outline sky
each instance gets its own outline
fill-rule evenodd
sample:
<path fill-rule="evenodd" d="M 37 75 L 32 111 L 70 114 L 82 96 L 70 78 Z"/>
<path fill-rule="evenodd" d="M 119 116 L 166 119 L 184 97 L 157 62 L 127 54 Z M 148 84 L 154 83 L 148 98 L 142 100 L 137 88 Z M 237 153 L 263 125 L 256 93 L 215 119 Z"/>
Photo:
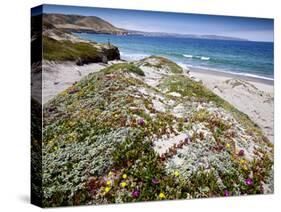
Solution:
<path fill-rule="evenodd" d="M 112 9 L 88 7 L 60 6 L 56 5 L 44 5 L 43 10 L 44 13 L 52 13 L 73 14 L 89 16 L 97 16 L 109 22 L 115 26 L 120 28 L 134 30 L 150 32 L 159 32 L 185 34 L 208 35 L 213 35 L 237 37 L 254 41 L 266 41 L 273 42 L 274 38 L 273 19 L 237 17 L 227 16 L 204 15 L 196 14 L 178 13 L 158 12 L 134 10 Z"/>

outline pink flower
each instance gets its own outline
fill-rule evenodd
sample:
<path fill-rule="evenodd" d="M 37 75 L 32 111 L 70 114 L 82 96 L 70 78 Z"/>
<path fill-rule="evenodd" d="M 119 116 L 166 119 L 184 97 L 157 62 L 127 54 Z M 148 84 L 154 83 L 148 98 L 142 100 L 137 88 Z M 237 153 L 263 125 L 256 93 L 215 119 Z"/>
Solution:
<path fill-rule="evenodd" d="M 138 198 L 140 194 L 140 191 L 138 189 L 134 189 L 136 190 L 133 190 L 131 194 L 133 198 Z"/>
<path fill-rule="evenodd" d="M 244 156 L 244 150 L 240 150 L 238 154 L 238 156 Z"/>
<path fill-rule="evenodd" d="M 249 186 L 253 184 L 253 180 L 251 178 L 247 178 L 245 181 L 245 184 Z"/>
<path fill-rule="evenodd" d="M 224 196 L 230 196 L 230 192 L 228 190 L 224 190 Z"/>
<path fill-rule="evenodd" d="M 145 124 L 144 120 L 143 119 L 139 119 L 138 122 L 139 125 L 142 126 Z"/>
<path fill-rule="evenodd" d="M 157 184 L 159 184 L 159 180 L 155 178 L 153 178 L 152 181 L 152 183 L 156 185 Z"/>

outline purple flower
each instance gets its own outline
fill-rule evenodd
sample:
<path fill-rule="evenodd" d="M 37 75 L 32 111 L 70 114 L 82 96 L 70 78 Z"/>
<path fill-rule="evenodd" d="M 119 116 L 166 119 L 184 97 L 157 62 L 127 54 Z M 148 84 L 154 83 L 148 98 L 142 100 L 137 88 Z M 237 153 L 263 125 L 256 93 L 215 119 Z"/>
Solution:
<path fill-rule="evenodd" d="M 240 156 L 244 156 L 244 150 L 240 150 L 238 154 Z"/>
<path fill-rule="evenodd" d="M 228 190 L 224 190 L 224 196 L 230 196 L 230 192 Z"/>
<path fill-rule="evenodd" d="M 245 180 L 245 184 L 249 186 L 253 184 L 253 180 L 250 178 L 249 178 Z"/>
<path fill-rule="evenodd" d="M 137 189 L 136 189 L 134 190 L 133 190 L 131 194 L 133 198 L 135 198 L 139 197 L 140 193 L 141 192 Z"/>
<path fill-rule="evenodd" d="M 189 141 L 190 140 L 189 135 L 186 135 L 185 140 L 184 138 L 184 142 L 186 145 Z"/>
<path fill-rule="evenodd" d="M 156 185 L 157 184 L 159 184 L 159 180 L 155 178 L 153 178 L 152 181 L 152 183 Z"/>
<path fill-rule="evenodd" d="M 142 126 L 145 124 L 144 120 L 143 119 L 139 119 L 138 122 L 139 125 Z"/>

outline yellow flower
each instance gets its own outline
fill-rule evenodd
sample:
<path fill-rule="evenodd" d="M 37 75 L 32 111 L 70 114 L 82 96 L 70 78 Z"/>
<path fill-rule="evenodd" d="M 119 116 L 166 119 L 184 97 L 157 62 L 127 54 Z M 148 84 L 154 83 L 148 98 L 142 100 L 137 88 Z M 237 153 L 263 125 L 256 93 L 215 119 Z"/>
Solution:
<path fill-rule="evenodd" d="M 174 176 L 177 177 L 179 176 L 179 172 L 177 170 L 174 172 Z"/>
<path fill-rule="evenodd" d="M 56 146 L 54 146 L 54 150 L 57 150 L 59 148 Z"/>
<path fill-rule="evenodd" d="M 110 171 L 108 174 L 109 177 L 112 176 L 113 173 Z"/>
<path fill-rule="evenodd" d="M 165 199 L 166 198 L 165 194 L 161 192 L 159 195 L 160 200 L 161 199 Z"/>
<path fill-rule="evenodd" d="M 107 193 L 112 189 L 108 186 L 106 187 L 105 188 L 105 193 Z"/>
<path fill-rule="evenodd" d="M 226 146 L 226 148 L 230 148 L 231 147 L 229 143 L 227 143 Z"/>
<path fill-rule="evenodd" d="M 127 186 L 127 183 L 126 182 L 122 182 L 120 185 L 122 186 L 120 187 L 124 187 L 123 188 Z"/>
<path fill-rule="evenodd" d="M 123 174 L 122 177 L 124 179 L 128 178 L 127 177 L 127 174 Z"/>
<path fill-rule="evenodd" d="M 246 161 L 243 159 L 241 159 L 240 162 L 240 164 L 245 164 Z"/>
<path fill-rule="evenodd" d="M 111 181 L 109 180 L 105 183 L 109 186 L 111 185 Z"/>
<path fill-rule="evenodd" d="M 245 164 L 243 168 L 245 169 L 243 170 L 246 170 L 247 172 L 248 168 Z"/>

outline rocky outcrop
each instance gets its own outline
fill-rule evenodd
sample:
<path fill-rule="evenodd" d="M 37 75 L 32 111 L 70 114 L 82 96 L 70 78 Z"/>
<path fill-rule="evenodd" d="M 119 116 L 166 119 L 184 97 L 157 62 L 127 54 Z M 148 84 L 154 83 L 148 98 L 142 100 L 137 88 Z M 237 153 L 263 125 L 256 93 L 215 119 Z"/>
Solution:
<path fill-rule="evenodd" d="M 120 53 L 117 47 L 110 44 L 103 44 L 84 40 L 77 37 L 72 34 L 48 25 L 48 27 L 43 27 L 43 58 L 47 60 L 60 61 L 76 61 L 77 65 L 82 65 L 91 63 L 95 63 L 99 62 L 106 63 L 111 60 L 115 60 L 120 59 Z"/>
<path fill-rule="evenodd" d="M 118 48 L 110 44 L 103 44 L 89 41 L 81 39 L 64 29 L 55 27 L 58 23 L 62 24 L 62 20 L 65 15 L 53 16 L 44 14 L 42 19 L 42 15 L 32 16 L 32 36 L 31 40 L 32 44 L 32 51 L 34 55 L 32 57 L 32 63 L 37 62 L 42 59 L 56 61 L 76 61 L 77 65 L 82 65 L 91 63 L 95 63 L 99 62 L 106 63 L 111 60 L 115 60 L 120 59 L 120 53 Z M 44 52 L 41 57 L 40 52 Z M 42 47 L 42 42 L 43 44 L 43 50 Z"/>

